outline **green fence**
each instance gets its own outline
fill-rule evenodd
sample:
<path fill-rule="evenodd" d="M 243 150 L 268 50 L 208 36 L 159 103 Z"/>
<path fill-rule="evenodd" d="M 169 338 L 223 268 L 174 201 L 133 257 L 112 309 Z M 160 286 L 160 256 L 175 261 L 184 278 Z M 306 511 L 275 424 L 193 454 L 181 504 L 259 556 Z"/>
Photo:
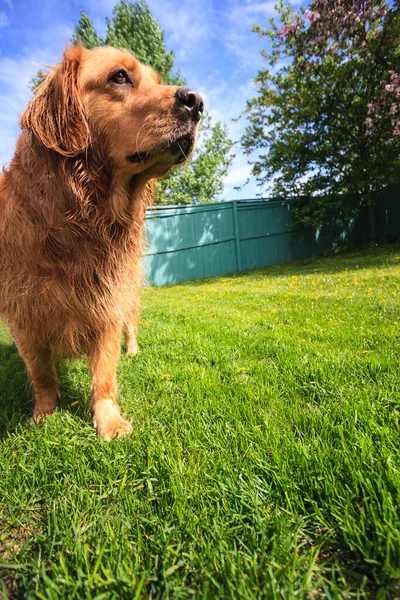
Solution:
<path fill-rule="evenodd" d="M 145 255 L 145 266 L 149 283 L 157 286 L 221 275 L 293 261 L 306 256 L 331 252 L 344 243 L 360 243 L 368 239 L 368 222 L 367 211 L 363 210 L 344 227 L 338 228 L 332 225 L 318 231 L 293 227 L 293 200 L 244 200 L 204 205 L 152 208 L 147 211 L 146 230 L 148 249 Z M 377 194 L 375 209 L 377 239 L 392 239 L 400 237 L 400 186 L 394 186 Z"/>

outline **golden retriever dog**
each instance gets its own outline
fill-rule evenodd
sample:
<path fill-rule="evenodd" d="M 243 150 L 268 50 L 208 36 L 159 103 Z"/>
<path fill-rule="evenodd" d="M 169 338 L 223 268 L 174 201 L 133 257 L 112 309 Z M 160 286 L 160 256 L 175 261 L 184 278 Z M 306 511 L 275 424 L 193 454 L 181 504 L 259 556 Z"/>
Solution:
<path fill-rule="evenodd" d="M 90 51 L 80 45 L 66 48 L 62 61 L 46 76 L 21 118 L 21 133 L 12 162 L 0 177 L 0 314 L 9 327 L 32 380 L 35 401 L 33 421 L 56 409 L 58 385 L 54 364 L 56 357 L 87 355 L 91 377 L 93 423 L 99 435 L 106 439 L 129 434 L 133 428 L 121 415 L 117 400 L 116 370 L 120 352 L 121 334 L 125 327 L 128 352 L 135 354 L 141 274 L 140 242 L 143 230 L 146 206 L 151 202 L 153 180 L 164 176 L 173 168 L 185 161 L 195 146 L 203 103 L 200 95 L 192 90 L 163 84 L 158 74 L 125 51 L 109 47 L 100 47 Z"/>

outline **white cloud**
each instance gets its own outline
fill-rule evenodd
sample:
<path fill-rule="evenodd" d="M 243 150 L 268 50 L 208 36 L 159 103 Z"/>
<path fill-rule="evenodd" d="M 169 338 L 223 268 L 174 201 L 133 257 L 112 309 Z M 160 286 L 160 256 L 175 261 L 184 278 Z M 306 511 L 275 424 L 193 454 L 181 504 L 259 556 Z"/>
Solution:
<path fill-rule="evenodd" d="M 5 27 L 6 27 L 9 25 L 9 21 L 7 16 L 5 12 L 4 11 L 0 11 L 0 28 Z"/>
<path fill-rule="evenodd" d="M 181 63 L 189 63 L 197 60 L 201 60 L 206 53 L 210 43 L 217 33 L 215 18 L 215 12 L 210 3 L 205 0 L 193 0 L 189 2 L 177 2 L 177 0 L 149 0 L 149 4 L 152 11 L 166 35 L 166 42 L 168 47 L 174 47 L 177 61 Z"/>
<path fill-rule="evenodd" d="M 19 133 L 19 116 L 26 106 L 32 95 L 30 88 L 30 82 L 40 69 L 47 65 L 60 61 L 65 44 L 71 37 L 72 28 L 64 24 L 54 24 L 51 28 L 38 32 L 34 31 L 26 42 L 27 46 L 22 46 L 19 54 L 14 56 L 0 56 L 0 104 L 1 108 L 0 123 L 1 134 L 0 139 L 0 166 L 10 160 L 15 148 L 15 143 Z"/>
<path fill-rule="evenodd" d="M 50 27 L 43 29 L 32 27 L 25 42 L 26 46 L 22 46 L 20 55 L 24 54 L 27 56 L 31 55 L 32 59 L 44 62 L 46 64 L 53 64 L 60 61 L 62 53 L 72 36 L 74 29 L 74 23 L 63 22 L 61 23 L 55 23 Z"/>
<path fill-rule="evenodd" d="M 230 171 L 225 179 L 224 188 L 222 195 L 223 200 L 256 199 L 261 196 L 265 198 L 271 196 L 272 181 L 261 187 L 257 184 L 257 179 L 251 174 L 252 166 L 248 162 L 248 157 L 241 152 L 237 151 Z"/>
<path fill-rule="evenodd" d="M 253 68 L 254 75 L 264 62 L 260 52 L 267 44 L 266 40 L 260 41 L 256 35 L 251 33 L 253 25 L 268 26 L 268 19 L 272 16 L 278 15 L 275 9 L 276 1 L 268 2 L 248 2 L 245 4 L 233 0 L 228 17 L 228 25 L 224 33 L 224 42 L 228 49 L 239 59 L 238 66 L 239 72 L 245 72 Z"/>
<path fill-rule="evenodd" d="M 19 60 L 7 58 L 0 58 L 0 87 L 2 91 L 0 96 L 1 114 L 1 128 L 2 134 L 0 137 L 0 165 L 9 161 L 13 153 L 19 130 L 18 122 L 19 114 L 24 108 L 29 100 L 31 93 L 28 86 L 31 78 L 37 71 L 37 67 L 34 69 L 25 59 Z"/>
<path fill-rule="evenodd" d="M 24 56 L 19 58 L 14 58 L 6 57 L 0 58 L 0 82 L 2 89 L 14 106 L 19 105 L 23 101 L 27 101 L 30 95 L 29 84 L 32 77 L 40 68 L 39 64 L 31 61 L 28 57 Z"/>
<path fill-rule="evenodd" d="M 251 175 L 251 165 L 247 164 L 241 164 L 239 160 L 237 164 L 233 164 L 231 169 L 225 180 L 225 185 L 232 185 L 236 186 L 239 185 L 243 185 Z"/>
<path fill-rule="evenodd" d="M 172 4 L 163 3 L 164 8 L 161 18 L 162 25 L 170 34 L 170 40 L 172 44 L 187 47 L 192 47 L 197 44 L 199 40 L 205 37 L 211 33 L 207 26 L 207 14 L 200 12 L 200 17 L 196 6 L 182 6 L 177 10 L 170 5 Z"/>
<path fill-rule="evenodd" d="M 245 5 L 246 6 L 240 5 L 235 7 L 231 12 L 231 20 L 236 23 L 243 24 L 244 22 L 248 24 L 253 21 L 256 16 L 258 19 L 262 16 L 268 18 L 277 14 L 275 9 L 276 1 L 270 2 L 257 3 L 253 2 Z"/>
<path fill-rule="evenodd" d="M 198 86 L 198 90 L 204 98 L 205 105 L 213 120 L 217 121 L 221 121 L 227 124 L 232 138 L 235 142 L 242 135 L 245 125 L 245 119 L 240 119 L 234 122 L 233 119 L 238 119 L 245 108 L 247 99 L 253 95 L 255 91 L 255 87 L 252 80 L 248 81 L 237 87 L 232 87 L 231 83 L 225 80 L 221 80 L 218 85 L 213 86 L 212 83 Z"/>

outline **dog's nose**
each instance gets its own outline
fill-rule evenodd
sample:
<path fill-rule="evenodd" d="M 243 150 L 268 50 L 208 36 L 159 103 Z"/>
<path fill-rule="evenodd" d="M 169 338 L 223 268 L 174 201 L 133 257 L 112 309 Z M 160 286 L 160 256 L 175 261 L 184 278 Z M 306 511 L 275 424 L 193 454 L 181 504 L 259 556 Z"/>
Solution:
<path fill-rule="evenodd" d="M 188 88 L 179 88 L 176 93 L 176 97 L 179 103 L 183 105 L 190 113 L 191 117 L 196 121 L 200 120 L 200 115 L 204 110 L 204 103 L 202 98 L 199 93 Z"/>

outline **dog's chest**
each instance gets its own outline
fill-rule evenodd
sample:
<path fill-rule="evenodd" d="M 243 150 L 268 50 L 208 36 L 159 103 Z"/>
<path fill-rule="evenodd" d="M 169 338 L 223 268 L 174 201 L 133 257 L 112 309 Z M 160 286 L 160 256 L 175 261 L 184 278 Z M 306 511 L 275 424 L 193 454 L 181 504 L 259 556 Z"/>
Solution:
<path fill-rule="evenodd" d="M 129 238 L 120 239 L 116 236 L 103 240 L 83 234 L 71 237 L 63 233 L 48 236 L 43 246 L 42 260 L 38 264 L 38 273 L 47 294 L 51 294 L 53 289 L 58 298 L 63 292 L 65 296 L 65 304 L 71 307 L 72 312 L 90 314 L 96 311 L 96 305 L 114 304 L 119 301 L 132 281 L 139 258 L 134 244 L 130 243 Z"/>

